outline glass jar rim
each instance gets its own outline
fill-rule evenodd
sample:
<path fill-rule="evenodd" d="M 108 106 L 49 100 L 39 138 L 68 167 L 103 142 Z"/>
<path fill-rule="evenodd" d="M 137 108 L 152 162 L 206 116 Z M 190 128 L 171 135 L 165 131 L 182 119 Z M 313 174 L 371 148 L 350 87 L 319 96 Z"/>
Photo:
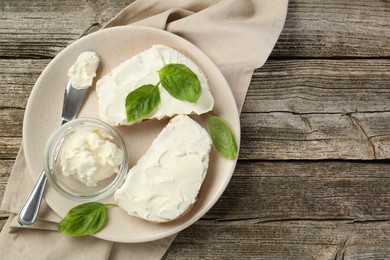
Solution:
<path fill-rule="evenodd" d="M 105 199 L 115 192 L 124 180 L 128 171 L 128 155 L 126 146 L 121 136 L 114 128 L 103 121 L 95 118 L 84 117 L 75 119 L 64 124 L 53 132 L 55 133 L 50 136 L 45 148 L 44 159 L 44 170 L 50 184 L 56 191 L 65 197 L 74 201 L 79 201 L 83 202 L 92 201 L 97 201 Z M 64 137 L 71 132 L 83 127 L 93 127 L 102 130 L 110 135 L 118 145 L 122 153 L 122 161 L 120 167 L 120 169 L 114 179 L 106 186 L 94 192 L 83 194 L 79 194 L 74 190 L 58 181 L 52 166 L 55 161 L 59 151 L 58 149 L 63 145 Z"/>

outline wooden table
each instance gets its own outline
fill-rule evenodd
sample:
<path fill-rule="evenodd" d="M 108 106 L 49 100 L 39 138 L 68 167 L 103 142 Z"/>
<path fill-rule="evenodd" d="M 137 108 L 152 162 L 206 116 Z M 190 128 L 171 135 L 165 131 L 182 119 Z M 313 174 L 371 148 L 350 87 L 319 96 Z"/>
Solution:
<path fill-rule="evenodd" d="M 241 116 L 242 142 L 238 165 L 229 186 L 217 204 L 200 220 L 179 234 L 166 254 L 165 259 L 205 258 L 210 259 L 245 259 L 252 258 L 275 259 L 377 259 L 390 258 L 390 145 L 390 0 L 325 1 L 291 0 L 285 27 L 270 58 L 263 67 L 255 71 Z M 1 0 L 0 5 L 0 201 L 3 195 L 14 160 L 22 140 L 22 121 L 29 94 L 36 80 L 44 68 L 57 53 L 81 36 L 98 29 L 131 1 L 127 0 L 93 1 L 65 0 L 40 1 L 20 0 Z M 7 214 L 0 211 L 0 228 L 5 222 Z"/>

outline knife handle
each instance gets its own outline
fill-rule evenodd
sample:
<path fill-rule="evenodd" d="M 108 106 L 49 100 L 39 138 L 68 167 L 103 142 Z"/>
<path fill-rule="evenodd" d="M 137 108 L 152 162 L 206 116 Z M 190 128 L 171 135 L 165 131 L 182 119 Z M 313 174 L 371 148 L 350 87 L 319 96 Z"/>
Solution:
<path fill-rule="evenodd" d="M 19 212 L 17 220 L 20 225 L 24 226 L 28 226 L 33 224 L 36 220 L 40 207 L 44 190 L 47 180 L 47 178 L 44 172 L 44 170 L 42 170 L 36 183 L 33 189 L 29 195 L 26 201 Z"/>

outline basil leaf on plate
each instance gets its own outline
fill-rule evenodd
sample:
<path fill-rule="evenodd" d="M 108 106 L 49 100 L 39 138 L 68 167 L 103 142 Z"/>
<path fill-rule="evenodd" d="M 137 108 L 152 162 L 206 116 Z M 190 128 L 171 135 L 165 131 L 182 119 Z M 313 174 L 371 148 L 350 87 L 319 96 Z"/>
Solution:
<path fill-rule="evenodd" d="M 200 82 L 196 74 L 184 64 L 167 64 L 158 71 L 159 76 L 161 85 L 166 89 L 169 94 L 175 98 L 183 101 L 187 101 L 192 103 L 196 103 L 200 96 L 202 91 Z"/>
<path fill-rule="evenodd" d="M 79 205 L 71 209 L 63 219 L 59 222 L 58 227 L 58 231 L 63 234 L 73 236 L 81 236 L 93 234 L 101 230 L 105 226 L 107 214 L 105 209 L 110 206 L 118 206 L 114 204 L 105 204 L 98 202 L 91 202 L 83 204 Z"/>
<path fill-rule="evenodd" d="M 160 93 L 157 85 L 148 84 L 140 87 L 129 93 L 126 98 L 126 105 L 125 103 L 126 109 L 127 121 L 130 122 L 145 118 L 153 112 L 157 107 L 160 101 Z"/>
<path fill-rule="evenodd" d="M 231 130 L 222 119 L 218 117 L 213 115 L 208 115 L 208 126 L 210 131 L 210 135 L 213 143 L 218 153 L 224 157 L 228 159 L 232 159 L 236 158 L 237 154 L 237 145 L 233 134 Z"/>

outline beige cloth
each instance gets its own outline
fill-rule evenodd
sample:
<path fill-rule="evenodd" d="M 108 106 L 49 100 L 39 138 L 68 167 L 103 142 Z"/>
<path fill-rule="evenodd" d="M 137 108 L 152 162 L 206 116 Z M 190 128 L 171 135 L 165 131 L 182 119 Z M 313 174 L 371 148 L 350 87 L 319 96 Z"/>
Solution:
<path fill-rule="evenodd" d="M 283 27 L 287 10 L 288 0 L 163 0 L 138 0 L 131 4 L 110 21 L 105 27 L 119 26 L 131 24 L 154 27 L 174 33 L 190 41 L 206 53 L 218 66 L 226 78 L 235 96 L 239 112 L 241 110 L 254 68 L 262 67 L 271 52 Z M 95 238 L 91 236 L 78 238 L 65 236 L 56 232 L 57 224 L 60 219 L 43 200 L 37 222 L 29 228 L 20 227 L 15 217 L 34 184 L 27 170 L 22 147 L 15 162 L 4 196 L 1 209 L 11 213 L 10 217 L 0 235 L 0 253 L 1 259 L 148 259 L 160 259 L 169 247 L 175 235 L 159 240 L 145 243 L 131 244 L 115 243 Z"/>

